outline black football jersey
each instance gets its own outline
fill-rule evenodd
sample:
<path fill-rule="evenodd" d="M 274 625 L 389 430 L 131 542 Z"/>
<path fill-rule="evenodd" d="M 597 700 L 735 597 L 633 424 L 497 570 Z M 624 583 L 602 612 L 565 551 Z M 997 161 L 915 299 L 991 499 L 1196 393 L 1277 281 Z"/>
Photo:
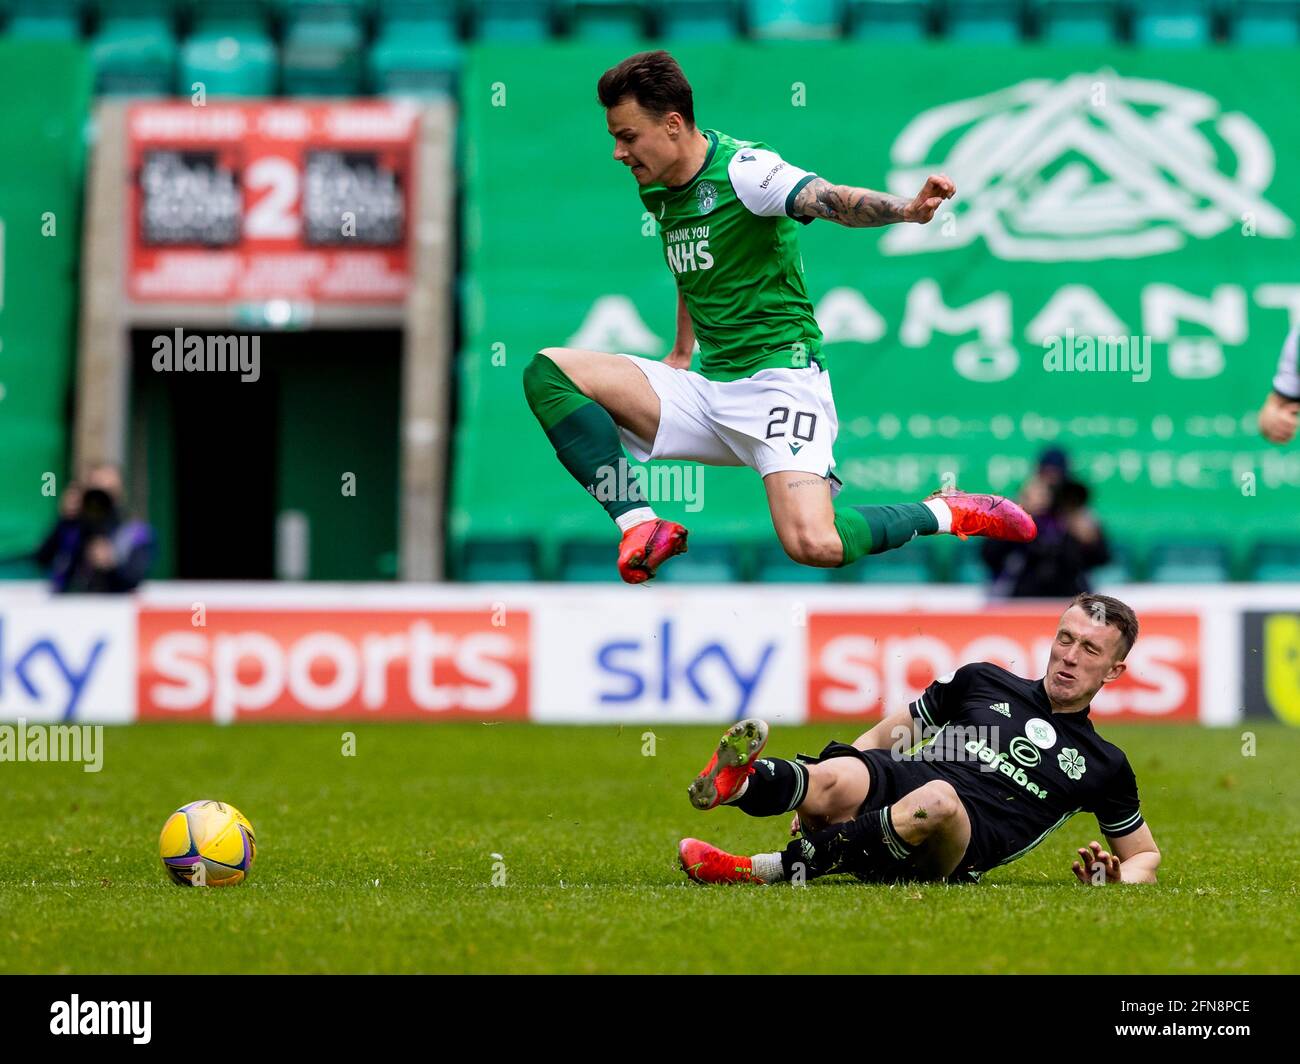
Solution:
<path fill-rule="evenodd" d="M 1042 680 L 1025 680 L 991 663 L 968 664 L 932 683 L 908 708 L 934 741 L 913 752 L 908 759 L 925 761 L 955 788 L 970 812 L 995 829 L 1005 856 L 995 863 L 1004 864 L 1024 855 L 1077 812 L 1093 813 L 1103 834 L 1112 839 L 1129 834 L 1144 824 L 1135 776 L 1123 751 L 1096 733 L 1087 709 L 1066 713 L 1054 713 Z"/>

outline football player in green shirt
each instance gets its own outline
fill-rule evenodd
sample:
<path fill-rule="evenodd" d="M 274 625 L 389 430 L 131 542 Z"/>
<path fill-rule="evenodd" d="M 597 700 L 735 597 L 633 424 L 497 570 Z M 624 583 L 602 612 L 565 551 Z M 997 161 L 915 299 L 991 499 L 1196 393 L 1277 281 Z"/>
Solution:
<path fill-rule="evenodd" d="M 604 73 L 597 87 L 618 162 L 630 168 L 644 205 L 658 221 L 667 261 L 678 287 L 677 340 L 664 361 L 569 348 L 543 347 L 524 371 L 525 396 L 566 469 L 603 504 L 622 531 L 618 569 L 628 583 L 647 581 L 666 559 L 686 549 L 687 529 L 657 516 L 643 496 L 639 479 L 626 476 L 625 445 L 638 460 L 669 459 L 754 468 L 763 479 L 776 534 L 789 557 L 802 564 L 834 568 L 902 545 L 916 536 L 945 532 L 1027 542 L 1037 533 L 1032 517 L 1001 496 L 946 492 L 919 503 L 836 508 L 833 450 L 838 424 L 820 333 L 805 284 L 797 240 L 798 226 L 820 217 L 850 228 L 928 222 L 956 187 L 945 175 L 931 175 L 914 200 L 834 183 L 787 163 L 766 145 L 695 127 L 692 91 L 677 62 L 665 51 L 636 54 Z M 629 488 L 612 496 L 600 488 L 612 480 Z M 696 340 L 701 354 L 699 373 L 689 369 Z"/>

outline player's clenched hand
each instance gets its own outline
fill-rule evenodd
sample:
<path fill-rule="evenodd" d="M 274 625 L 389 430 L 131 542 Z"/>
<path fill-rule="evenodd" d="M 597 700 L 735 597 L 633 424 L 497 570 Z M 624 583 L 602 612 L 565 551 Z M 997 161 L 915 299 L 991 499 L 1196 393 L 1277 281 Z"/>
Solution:
<path fill-rule="evenodd" d="M 924 224 L 929 222 L 943 202 L 955 195 L 956 187 L 954 182 L 944 174 L 931 175 L 928 178 L 924 186 L 911 203 L 903 211 L 905 221 Z"/>
<path fill-rule="evenodd" d="M 1098 842 L 1094 841 L 1087 847 L 1080 847 L 1077 852 L 1082 860 L 1072 863 L 1072 870 L 1081 883 L 1088 885 L 1094 885 L 1094 869 L 1098 864 L 1105 868 L 1105 883 L 1119 883 L 1121 880 L 1120 859 L 1102 848 Z"/>
<path fill-rule="evenodd" d="M 1261 434 L 1270 442 L 1277 444 L 1287 444 L 1295 436 L 1300 415 L 1300 403 L 1287 400 L 1275 393 L 1270 393 L 1258 415 L 1258 422 Z"/>
<path fill-rule="evenodd" d="M 672 368 L 686 370 L 690 369 L 692 358 L 691 350 L 683 352 L 675 350 L 669 353 L 667 357 L 663 360 L 664 364 Z"/>
<path fill-rule="evenodd" d="M 796 813 L 793 818 L 790 827 L 790 835 L 793 837 L 799 834 L 801 825 L 799 815 Z"/>

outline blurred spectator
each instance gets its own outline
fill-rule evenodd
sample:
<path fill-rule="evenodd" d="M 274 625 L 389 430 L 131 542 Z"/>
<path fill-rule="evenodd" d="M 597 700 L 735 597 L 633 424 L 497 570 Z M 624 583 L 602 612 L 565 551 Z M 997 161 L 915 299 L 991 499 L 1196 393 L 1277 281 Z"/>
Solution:
<path fill-rule="evenodd" d="M 114 465 L 100 465 L 92 469 L 81 483 L 69 483 L 60 499 L 58 520 L 36 552 L 36 561 L 50 576 L 54 590 L 62 592 L 121 592 L 133 590 L 147 574 L 153 555 L 153 532 L 148 524 L 128 518 L 122 511 L 123 487 L 120 473 Z"/>
<path fill-rule="evenodd" d="M 993 578 L 993 594 L 998 597 L 1066 597 L 1091 590 L 1087 572 L 1110 561 L 1110 552 L 1104 533 L 1088 506 L 1089 488 L 1070 475 L 1067 458 L 1063 450 L 1054 447 L 1042 453 L 1037 471 L 1023 485 L 1018 502 L 1035 518 L 1039 533 L 1033 542 L 1021 544 L 986 539 L 982 546 L 982 556 Z"/>
<path fill-rule="evenodd" d="M 1300 415 L 1300 323 L 1288 333 L 1282 349 L 1271 390 L 1258 414 L 1260 432 L 1270 443 L 1283 444 L 1290 442 L 1295 436 Z"/>

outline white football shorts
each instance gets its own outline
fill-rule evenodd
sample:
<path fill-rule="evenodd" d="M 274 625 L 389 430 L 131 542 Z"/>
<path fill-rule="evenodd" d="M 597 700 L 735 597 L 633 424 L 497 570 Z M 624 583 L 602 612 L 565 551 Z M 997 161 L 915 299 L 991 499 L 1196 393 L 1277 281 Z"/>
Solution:
<path fill-rule="evenodd" d="M 631 454 L 640 461 L 680 459 L 718 466 L 748 466 L 763 476 L 776 472 L 797 471 L 831 478 L 832 492 L 838 491 L 839 481 L 831 475 L 834 468 L 833 447 L 839 427 L 828 374 L 818 366 L 766 369 L 736 381 L 713 381 L 696 372 L 672 368 L 654 360 L 626 354 L 645 375 L 661 401 L 659 431 L 651 443 L 620 427 L 620 436 Z"/>

